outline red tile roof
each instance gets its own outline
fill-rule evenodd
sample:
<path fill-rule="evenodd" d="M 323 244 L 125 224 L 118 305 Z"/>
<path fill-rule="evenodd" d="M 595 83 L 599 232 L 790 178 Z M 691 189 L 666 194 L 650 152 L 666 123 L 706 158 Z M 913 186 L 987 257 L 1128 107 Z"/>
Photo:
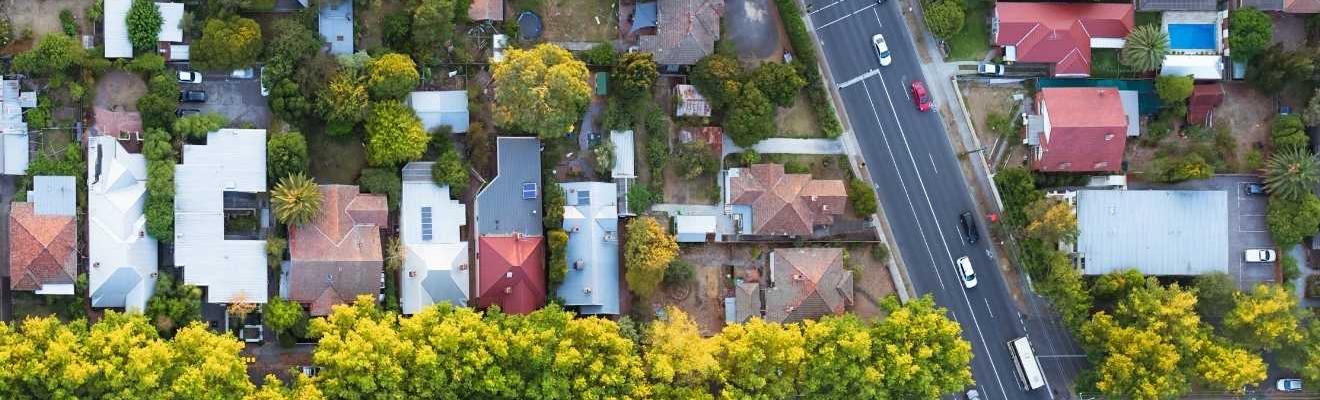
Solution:
<path fill-rule="evenodd" d="M 350 303 L 358 294 L 373 294 L 379 290 L 379 279 L 383 262 L 380 229 L 387 225 L 388 210 L 385 196 L 376 194 L 360 194 L 357 186 L 343 185 L 321 185 L 320 189 L 322 197 L 322 210 L 312 222 L 291 229 L 289 243 L 292 264 L 289 279 L 289 299 L 300 303 L 311 304 L 312 315 L 326 315 L 334 304 Z"/>
<path fill-rule="evenodd" d="M 720 18 L 724 13 L 725 5 L 723 0 L 658 0 L 657 34 L 640 36 L 638 45 L 642 50 L 653 53 L 655 62 L 659 64 L 676 65 L 693 65 L 700 59 L 714 52 L 714 42 L 720 38 Z"/>
<path fill-rule="evenodd" d="M 782 164 L 758 164 L 742 170 L 740 175 L 729 178 L 731 204 L 746 205 L 752 207 L 752 233 L 758 235 L 811 235 L 814 225 L 827 225 L 832 223 L 834 215 L 842 214 L 847 198 L 845 187 L 841 180 L 815 180 L 808 174 L 786 174 Z"/>
<path fill-rule="evenodd" d="M 35 215 L 34 203 L 14 202 L 11 206 L 9 225 L 11 290 L 34 291 L 48 284 L 73 284 L 77 273 L 77 225 L 75 216 L 45 215 Z"/>
<path fill-rule="evenodd" d="M 1130 4 L 1100 3 L 1015 3 L 1001 2 L 996 4 L 995 17 L 998 21 L 998 28 L 993 42 L 1000 46 L 1016 46 L 1016 59 L 1021 62 L 1044 63 L 1054 63 L 1054 75 L 1089 75 L 1091 60 L 1090 39 L 1095 38 L 1125 38 L 1134 25 L 1134 7 Z"/>
<path fill-rule="evenodd" d="M 765 288 L 765 319 L 776 322 L 796 322 L 832 314 L 842 314 L 853 301 L 853 285 L 852 274 L 843 267 L 843 248 L 797 248 L 775 250 L 771 255 L 775 287 Z"/>
<path fill-rule="evenodd" d="M 1221 104 L 1224 99 L 1224 92 L 1221 85 L 1217 83 L 1211 83 L 1209 84 L 1199 84 L 1195 85 L 1194 90 L 1189 102 L 1189 110 L 1187 116 L 1187 121 L 1192 124 L 1203 124 L 1209 119 L 1215 108 Z"/>
<path fill-rule="evenodd" d="M 512 235 L 487 235 L 479 237 L 478 272 L 478 308 L 485 308 L 498 304 L 504 313 L 521 314 L 529 313 L 543 306 L 546 299 L 545 276 L 544 270 L 545 248 L 543 237 L 537 236 L 526 236 L 519 234 Z"/>
<path fill-rule="evenodd" d="M 1044 88 L 1037 94 L 1037 108 L 1048 122 L 1048 128 L 1041 138 L 1041 155 L 1033 164 L 1034 168 L 1041 171 L 1078 172 L 1098 171 L 1117 172 L 1121 170 L 1127 129 L 1127 120 L 1118 91 L 1114 88 Z"/>

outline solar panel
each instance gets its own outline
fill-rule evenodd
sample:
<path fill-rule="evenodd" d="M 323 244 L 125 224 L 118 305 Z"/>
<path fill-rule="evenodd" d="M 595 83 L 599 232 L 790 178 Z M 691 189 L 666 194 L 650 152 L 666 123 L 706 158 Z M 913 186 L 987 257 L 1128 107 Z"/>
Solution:
<path fill-rule="evenodd" d="M 432 207 L 421 207 L 421 223 L 422 241 L 429 241 L 433 239 L 432 222 Z"/>
<path fill-rule="evenodd" d="M 525 200 L 532 200 L 537 199 L 538 192 L 537 183 L 533 182 L 523 182 L 522 185 L 522 198 Z"/>

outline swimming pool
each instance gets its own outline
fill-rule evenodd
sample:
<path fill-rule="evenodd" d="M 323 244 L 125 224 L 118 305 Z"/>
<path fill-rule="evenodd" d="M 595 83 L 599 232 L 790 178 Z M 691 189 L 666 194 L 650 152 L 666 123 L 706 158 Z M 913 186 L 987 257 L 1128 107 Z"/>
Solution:
<path fill-rule="evenodd" d="M 1178 50 L 1216 50 L 1216 38 L 1215 34 L 1216 28 L 1215 24 L 1168 24 L 1167 28 L 1169 35 L 1171 49 Z"/>

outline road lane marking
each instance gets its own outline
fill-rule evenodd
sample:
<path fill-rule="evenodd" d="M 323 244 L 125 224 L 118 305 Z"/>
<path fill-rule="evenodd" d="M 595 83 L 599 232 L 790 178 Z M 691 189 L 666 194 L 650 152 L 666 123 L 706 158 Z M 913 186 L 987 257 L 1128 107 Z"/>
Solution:
<path fill-rule="evenodd" d="M 1083 354 L 1078 354 L 1074 355 L 1037 355 L 1036 358 L 1086 358 L 1087 356 Z"/>
<path fill-rule="evenodd" d="M 817 12 L 822 11 L 840 3 L 844 1 L 845 0 L 838 0 L 818 9 L 814 9 L 807 14 L 814 14 Z"/>
<path fill-rule="evenodd" d="M 928 156 L 932 166 L 932 167 L 937 175 L 939 172 L 935 162 L 932 155 L 928 153 Z"/>
<path fill-rule="evenodd" d="M 991 318 L 995 318 L 992 310 L 987 298 L 983 298 L 984 301 L 988 312 L 989 313 Z"/>
<path fill-rule="evenodd" d="M 857 76 L 841 84 L 837 85 L 837 89 L 843 89 L 862 81 L 866 79 L 879 73 L 879 69 L 872 69 L 867 72 L 863 74 Z"/>
<path fill-rule="evenodd" d="M 872 8 L 876 6 L 875 2 L 871 4 L 846 15 L 838 18 L 820 26 L 816 28 L 816 31 L 819 31 L 833 24 L 848 18 L 856 14 Z"/>

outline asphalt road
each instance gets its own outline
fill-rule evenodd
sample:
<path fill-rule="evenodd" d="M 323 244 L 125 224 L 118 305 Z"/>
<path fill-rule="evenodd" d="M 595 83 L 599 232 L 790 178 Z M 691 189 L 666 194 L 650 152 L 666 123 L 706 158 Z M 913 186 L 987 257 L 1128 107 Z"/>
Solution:
<path fill-rule="evenodd" d="M 811 18 L 847 113 L 847 117 L 860 146 L 913 285 L 920 295 L 931 294 L 939 305 L 948 309 L 963 328 L 964 337 L 973 345 L 972 372 L 982 399 L 1052 399 L 1050 386 L 1027 392 L 1019 387 L 1006 342 L 1026 335 L 1026 329 L 987 246 L 985 223 L 978 216 L 981 241 L 970 246 L 959 227 L 958 214 L 975 209 L 954 151 L 937 112 L 919 112 L 912 100 L 908 84 L 922 78 L 919 56 L 899 10 L 900 3 L 892 1 L 879 5 L 869 0 L 808 0 Z M 964 290 L 953 260 L 968 256 L 977 271 L 978 286 Z M 882 67 L 870 39 L 876 33 L 884 33 L 893 57 L 891 65 Z M 936 104 L 953 99 L 932 99 Z"/>

